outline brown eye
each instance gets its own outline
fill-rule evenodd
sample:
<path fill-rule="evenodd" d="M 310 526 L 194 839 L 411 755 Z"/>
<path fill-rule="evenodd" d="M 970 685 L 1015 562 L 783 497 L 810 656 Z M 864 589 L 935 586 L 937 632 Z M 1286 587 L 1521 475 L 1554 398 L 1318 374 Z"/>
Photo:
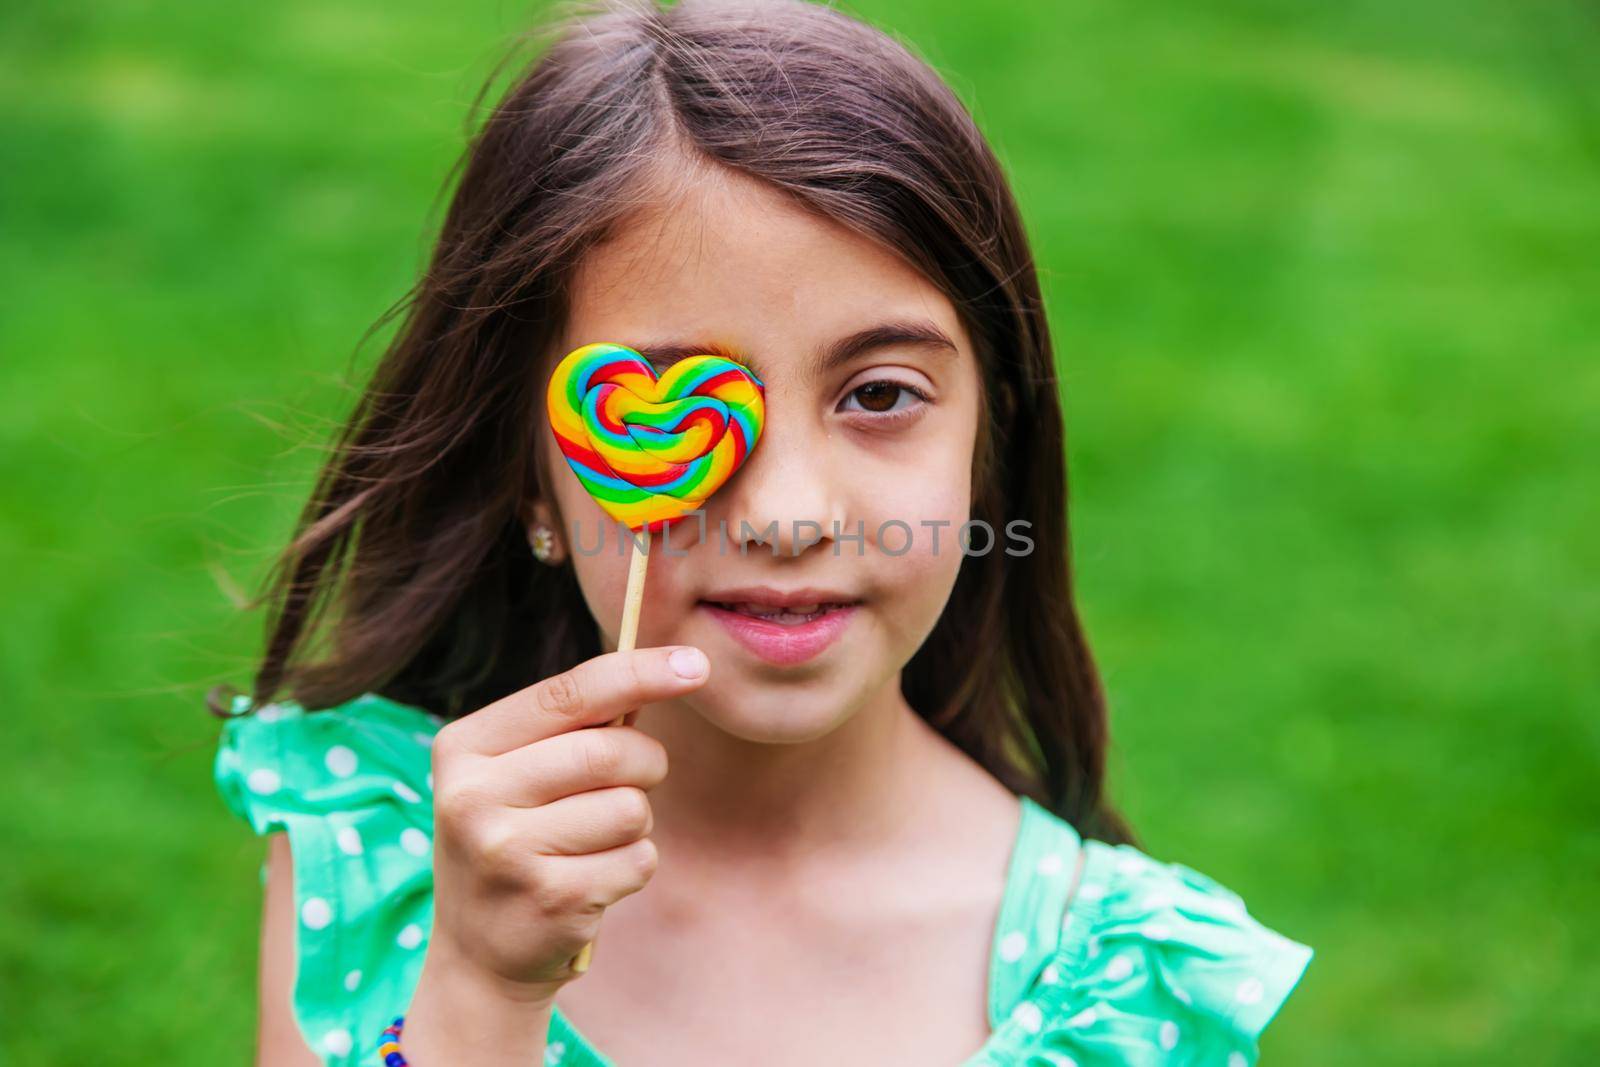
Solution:
<path fill-rule="evenodd" d="M 893 380 L 876 380 L 864 384 L 847 393 L 837 410 L 882 417 L 881 422 L 911 418 L 929 401 L 927 395 L 914 386 Z"/>
<path fill-rule="evenodd" d="M 902 387 L 892 382 L 873 382 L 854 389 L 853 394 L 859 401 L 864 410 L 875 412 L 885 412 L 893 409 L 902 391 Z"/>

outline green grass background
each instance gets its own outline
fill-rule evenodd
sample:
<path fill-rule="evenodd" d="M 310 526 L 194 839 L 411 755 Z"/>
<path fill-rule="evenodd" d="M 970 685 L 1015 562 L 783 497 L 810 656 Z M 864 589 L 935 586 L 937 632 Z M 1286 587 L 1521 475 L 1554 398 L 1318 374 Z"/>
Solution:
<path fill-rule="evenodd" d="M 855 8 L 918 45 L 973 105 L 1013 176 L 1037 250 L 1064 370 L 1080 596 L 1114 707 L 1114 786 L 1153 853 L 1203 869 L 1240 891 L 1266 922 L 1318 948 L 1318 959 L 1263 1043 L 1268 1062 L 1299 1064 L 1593 1063 L 1600 1052 L 1600 584 L 1600 10 L 1576 0 L 1200 0 L 870 1 Z M 209 782 L 215 727 L 200 705 L 207 684 L 246 681 L 260 622 L 233 609 L 287 533 L 325 435 L 349 402 L 344 371 L 362 332 L 417 274 L 439 185 L 462 142 L 467 103 L 495 56 L 539 8 L 505 3 L 56 4 L 22 0 L 0 14 L 0 633 L 0 843 L 0 1058 L 12 1064 L 243 1064 L 251 1036 L 260 842 L 226 815 Z"/>

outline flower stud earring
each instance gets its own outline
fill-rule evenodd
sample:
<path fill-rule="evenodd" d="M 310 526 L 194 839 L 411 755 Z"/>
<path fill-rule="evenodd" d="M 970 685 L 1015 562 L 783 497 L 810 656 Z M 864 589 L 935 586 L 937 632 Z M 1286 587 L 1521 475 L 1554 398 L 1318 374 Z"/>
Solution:
<path fill-rule="evenodd" d="M 542 523 L 538 523 L 534 526 L 529 539 L 533 555 L 540 563 L 551 564 L 557 554 L 554 531 L 548 526 Z"/>

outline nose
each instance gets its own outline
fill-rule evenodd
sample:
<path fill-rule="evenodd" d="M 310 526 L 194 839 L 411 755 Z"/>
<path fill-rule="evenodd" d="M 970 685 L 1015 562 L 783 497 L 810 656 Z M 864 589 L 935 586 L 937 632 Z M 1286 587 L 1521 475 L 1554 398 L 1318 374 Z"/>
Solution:
<path fill-rule="evenodd" d="M 828 434 L 802 411 L 776 415 L 770 406 L 761 438 L 743 465 L 713 500 L 727 525 L 728 549 L 792 558 L 830 545 L 846 523 L 843 483 L 836 475 Z"/>

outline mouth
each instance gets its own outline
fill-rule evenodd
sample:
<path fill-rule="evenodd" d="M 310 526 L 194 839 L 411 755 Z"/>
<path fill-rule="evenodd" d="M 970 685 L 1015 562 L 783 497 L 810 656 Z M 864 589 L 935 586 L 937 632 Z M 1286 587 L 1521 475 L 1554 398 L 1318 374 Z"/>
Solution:
<path fill-rule="evenodd" d="M 762 588 L 724 591 L 698 601 L 700 606 L 746 649 L 771 665 L 794 666 L 815 658 L 841 637 L 862 601 L 837 591 L 815 590 L 780 591 Z"/>
<path fill-rule="evenodd" d="M 750 602 L 736 602 L 702 601 L 710 606 L 723 611 L 784 626 L 796 626 L 815 621 L 828 612 L 854 606 L 853 602 L 837 602 L 817 603 L 787 607 L 776 607 Z"/>

